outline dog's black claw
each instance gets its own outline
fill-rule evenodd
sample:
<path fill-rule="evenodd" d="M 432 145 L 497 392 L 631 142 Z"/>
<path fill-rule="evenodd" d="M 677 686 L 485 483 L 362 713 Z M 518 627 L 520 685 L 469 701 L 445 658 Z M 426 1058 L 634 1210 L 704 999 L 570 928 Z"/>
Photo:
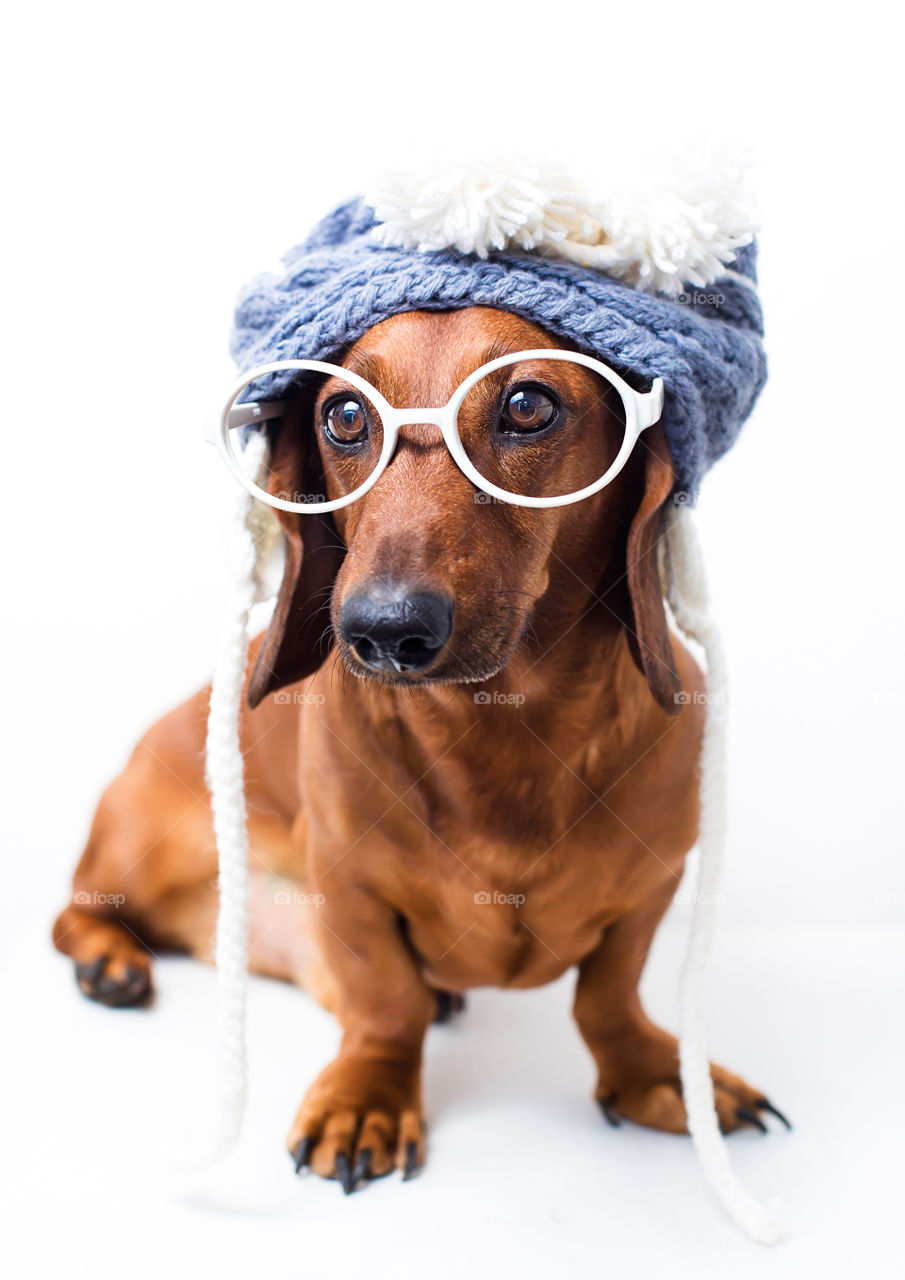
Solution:
<path fill-rule="evenodd" d="M 406 1145 L 402 1179 L 404 1182 L 414 1177 L 418 1167 L 418 1154 L 417 1143 L 414 1141 L 409 1141 Z"/>
<path fill-rule="evenodd" d="M 436 1024 L 443 1024 L 450 1021 L 454 1014 L 461 1012 L 465 1006 L 465 998 L 462 993 L 439 990 L 435 993 L 436 1006 L 433 1022 Z"/>
<path fill-rule="evenodd" d="M 83 982 L 87 985 L 93 986 L 100 977 L 107 963 L 109 957 L 105 955 L 100 955 L 92 962 L 88 964 L 76 964 L 76 977 L 80 984 Z"/>
<path fill-rule="evenodd" d="M 307 1166 L 312 1152 L 316 1143 L 315 1138 L 309 1135 L 303 1138 L 296 1147 L 291 1154 L 295 1165 L 295 1171 L 298 1175 L 302 1168 Z"/>
<path fill-rule="evenodd" d="M 783 1113 L 777 1108 L 765 1097 L 761 1097 L 757 1103 L 758 1108 L 777 1118 L 786 1128 L 787 1130 L 791 1131 L 792 1127 L 791 1123 Z"/>
<path fill-rule="evenodd" d="M 612 1127 L 620 1127 L 621 1121 L 617 1114 L 611 1108 L 612 1097 L 602 1099 L 598 1100 L 600 1108 L 608 1124 Z"/>
<path fill-rule="evenodd" d="M 348 1158 L 344 1152 L 338 1152 L 335 1158 L 335 1173 L 343 1188 L 344 1194 L 349 1195 L 354 1189 L 353 1175 Z"/>
<path fill-rule="evenodd" d="M 151 996 L 151 980 L 148 970 L 136 965 L 129 964 L 123 979 L 110 977 L 105 972 L 110 957 L 102 954 L 90 963 L 76 964 L 75 969 L 76 982 L 83 995 L 111 1008 L 132 1007 L 147 1004 Z"/>
<path fill-rule="evenodd" d="M 372 1154 L 371 1148 L 364 1148 L 358 1154 L 351 1178 L 353 1190 L 360 1182 L 369 1179 Z"/>
<path fill-rule="evenodd" d="M 130 964 L 127 968 L 124 988 L 127 1004 L 137 1004 L 147 1000 L 151 993 L 151 986 L 148 972 L 139 966 Z"/>
<path fill-rule="evenodd" d="M 751 1125 L 765 1134 L 769 1133 L 767 1127 L 757 1113 L 745 1107 L 739 1106 L 735 1112 L 737 1118 Z"/>

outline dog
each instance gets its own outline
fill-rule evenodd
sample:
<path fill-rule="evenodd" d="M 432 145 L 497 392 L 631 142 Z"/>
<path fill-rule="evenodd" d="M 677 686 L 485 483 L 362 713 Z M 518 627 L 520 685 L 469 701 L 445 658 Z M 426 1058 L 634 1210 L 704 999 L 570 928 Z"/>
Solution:
<path fill-rule="evenodd" d="M 268 630 L 255 640 L 240 733 L 246 766 L 251 873 L 250 969 L 299 984 L 340 1019 L 340 1052 L 309 1087 L 288 1136 L 294 1166 L 340 1181 L 345 1191 L 399 1168 L 410 1177 L 426 1158 L 420 1077 L 423 1039 L 432 1020 L 457 1008 L 470 987 L 537 987 L 577 968 L 574 1016 L 598 1070 L 595 1096 L 605 1116 L 675 1133 L 687 1131 L 675 1038 L 646 1017 L 637 988 L 657 926 L 674 897 L 698 823 L 697 767 L 703 730 L 705 677 L 667 623 L 656 551 L 675 480 L 669 449 L 658 425 L 645 432 L 624 470 L 605 489 L 573 505 L 537 510 L 480 500 L 432 426 L 404 426 L 393 461 L 372 490 L 331 517 L 279 512 L 287 550 L 282 584 Z M 78 985 L 87 996 L 111 1006 L 139 1005 L 152 993 L 148 947 L 174 947 L 209 960 L 217 913 L 217 859 L 203 762 L 208 690 L 203 689 L 152 727 L 101 801 L 74 882 L 73 899 L 55 922 L 53 943 L 74 960 Z M 443 404 L 466 375 L 501 352 L 566 346 L 544 329 L 510 312 L 473 305 L 456 311 L 412 311 L 381 321 L 343 353 L 341 365 L 368 378 L 392 405 Z M 331 379 L 298 391 L 271 441 L 270 492 L 308 492 L 337 485 L 343 461 L 326 448 L 316 426 L 341 383 Z M 761 1091 L 714 1064 L 715 1109 L 723 1132 L 763 1124 L 762 1113 L 781 1115 Z M 582 370 L 563 365 L 550 378 L 570 378 L 599 440 L 620 431 L 612 404 L 591 396 Z M 570 448 L 548 462 L 568 476 Z"/>

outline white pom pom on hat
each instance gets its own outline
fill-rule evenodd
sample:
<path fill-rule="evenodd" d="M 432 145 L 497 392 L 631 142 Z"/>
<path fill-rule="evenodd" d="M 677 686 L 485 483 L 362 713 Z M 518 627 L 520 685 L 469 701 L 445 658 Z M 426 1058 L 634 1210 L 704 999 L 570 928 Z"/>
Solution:
<path fill-rule="evenodd" d="M 377 179 L 365 196 L 379 220 L 373 234 L 378 243 L 423 251 L 453 249 L 482 258 L 511 249 L 547 254 L 599 270 L 638 289 L 674 297 L 688 284 L 704 288 L 724 276 L 740 248 L 751 243 L 758 228 L 754 199 L 747 186 L 747 159 L 702 153 L 680 160 L 670 159 L 641 174 L 578 183 L 562 170 L 517 159 L 464 162 L 390 174 Z"/>

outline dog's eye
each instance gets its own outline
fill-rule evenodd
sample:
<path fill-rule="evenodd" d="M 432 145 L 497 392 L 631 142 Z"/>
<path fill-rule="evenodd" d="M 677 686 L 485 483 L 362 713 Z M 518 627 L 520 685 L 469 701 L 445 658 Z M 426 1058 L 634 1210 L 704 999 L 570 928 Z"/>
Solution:
<path fill-rule="evenodd" d="M 527 433 L 538 432 L 551 425 L 558 415 L 558 406 L 549 394 L 539 386 L 523 385 L 516 388 L 509 393 L 504 404 L 502 414 L 504 430 L 517 433 Z"/>
<path fill-rule="evenodd" d="M 335 443 L 342 445 L 356 444 L 363 440 L 367 434 L 367 420 L 363 406 L 357 399 L 344 394 L 331 400 L 324 406 L 322 413 L 323 422 L 326 435 Z"/>

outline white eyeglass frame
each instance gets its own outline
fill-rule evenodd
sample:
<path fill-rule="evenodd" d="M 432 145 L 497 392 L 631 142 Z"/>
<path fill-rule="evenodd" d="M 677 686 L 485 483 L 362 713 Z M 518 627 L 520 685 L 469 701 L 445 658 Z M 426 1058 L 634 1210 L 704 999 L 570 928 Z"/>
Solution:
<path fill-rule="evenodd" d="M 365 495 L 379 480 L 396 450 L 400 427 L 411 425 L 432 425 L 438 427 L 457 468 L 482 492 L 514 506 L 547 509 L 568 505 L 595 494 L 612 481 L 624 467 L 641 433 L 661 418 L 664 400 L 663 379 L 655 378 L 649 393 L 636 392 L 620 375 L 599 360 L 577 352 L 548 349 L 531 349 L 504 355 L 479 367 L 462 382 L 444 406 L 425 408 L 395 408 L 363 378 L 348 369 L 318 360 L 287 360 L 261 365 L 246 373 L 234 385 L 219 420 L 219 425 L 205 435 L 215 445 L 229 470 L 250 495 L 278 510 L 311 514 L 325 513 L 344 508 Z M 613 463 L 598 480 L 570 494 L 551 497 L 527 497 L 506 491 L 483 477 L 468 458 L 458 433 L 457 416 L 465 397 L 482 378 L 495 371 L 526 360 L 567 362 L 579 365 L 599 374 L 619 392 L 625 411 L 625 437 Z M 257 426 L 286 413 L 286 400 L 236 402 L 240 394 L 251 384 L 267 375 L 283 371 L 309 371 L 338 377 L 363 394 L 380 415 L 384 443 L 378 463 L 364 483 L 339 499 L 304 503 L 276 497 L 260 487 L 243 468 L 231 444 L 231 433 L 240 427 Z"/>

